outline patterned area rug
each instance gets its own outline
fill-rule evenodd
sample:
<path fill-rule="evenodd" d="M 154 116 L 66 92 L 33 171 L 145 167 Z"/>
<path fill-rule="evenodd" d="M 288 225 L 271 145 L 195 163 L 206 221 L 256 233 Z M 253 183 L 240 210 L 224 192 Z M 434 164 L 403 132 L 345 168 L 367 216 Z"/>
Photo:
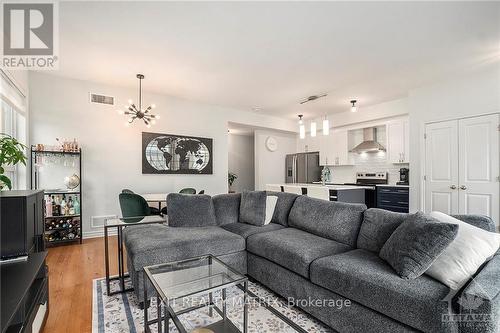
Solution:
<path fill-rule="evenodd" d="M 288 306 L 285 300 L 261 285 L 249 282 L 249 290 L 259 297 L 250 299 L 248 315 L 248 332 L 255 333 L 280 332 L 294 333 L 298 331 L 281 319 L 265 306 L 263 302 L 275 309 L 299 326 L 306 332 L 322 333 L 333 332 L 313 318 L 297 308 Z M 111 296 L 106 295 L 105 279 L 95 279 L 93 283 L 93 333 L 101 333 L 144 332 L 143 319 L 143 311 L 139 308 L 137 298 L 133 292 L 118 294 Z M 178 316 L 188 332 L 222 319 L 214 310 L 212 318 L 209 315 L 207 306 L 197 310 Z M 235 286 L 227 290 L 227 316 L 241 331 L 243 319 L 243 292 Z M 154 297 L 148 313 L 149 319 L 156 318 L 156 304 Z M 221 309 L 220 295 L 215 294 L 214 298 Z M 170 320 L 170 332 L 179 332 Z M 113 281 L 112 290 L 118 287 L 117 281 Z M 151 331 L 156 333 L 156 325 L 151 325 Z M 198 298 L 189 300 L 194 303 L 202 301 Z"/>

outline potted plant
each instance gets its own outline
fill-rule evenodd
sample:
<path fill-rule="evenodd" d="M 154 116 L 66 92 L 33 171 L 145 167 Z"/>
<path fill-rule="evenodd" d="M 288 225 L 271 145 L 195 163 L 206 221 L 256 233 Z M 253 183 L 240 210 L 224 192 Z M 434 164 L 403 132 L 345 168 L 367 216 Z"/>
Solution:
<path fill-rule="evenodd" d="M 231 188 L 233 184 L 238 177 L 237 175 L 231 172 L 229 172 L 228 175 L 229 192 L 229 193 L 233 193 L 235 192 L 231 190 Z"/>
<path fill-rule="evenodd" d="M 5 175 L 5 167 L 10 165 L 13 166 L 20 162 L 26 166 L 26 157 L 25 152 L 26 146 L 11 136 L 0 132 L 0 190 L 3 190 L 6 186 L 9 190 L 12 189 L 12 182 L 10 178 Z"/>

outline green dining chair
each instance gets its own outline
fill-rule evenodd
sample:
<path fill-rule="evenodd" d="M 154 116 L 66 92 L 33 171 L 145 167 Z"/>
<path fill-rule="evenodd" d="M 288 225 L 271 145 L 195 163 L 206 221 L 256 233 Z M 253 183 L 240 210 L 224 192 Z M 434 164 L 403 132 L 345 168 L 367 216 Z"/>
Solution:
<path fill-rule="evenodd" d="M 158 215 L 159 214 L 154 214 L 145 199 L 141 196 L 137 194 L 133 193 L 119 193 L 119 201 L 122 214 L 122 217 L 126 218 L 129 217 L 134 217 L 154 215 Z"/>
<path fill-rule="evenodd" d="M 156 207 L 152 207 L 148 204 L 150 211 L 151 212 L 147 215 L 159 215 L 161 214 L 160 210 Z M 124 189 L 123 188 L 122 193 L 129 194 L 135 194 L 132 190 L 128 189 Z"/>
<path fill-rule="evenodd" d="M 184 188 L 180 190 L 179 193 L 184 194 L 196 194 L 196 189 L 192 188 Z"/>

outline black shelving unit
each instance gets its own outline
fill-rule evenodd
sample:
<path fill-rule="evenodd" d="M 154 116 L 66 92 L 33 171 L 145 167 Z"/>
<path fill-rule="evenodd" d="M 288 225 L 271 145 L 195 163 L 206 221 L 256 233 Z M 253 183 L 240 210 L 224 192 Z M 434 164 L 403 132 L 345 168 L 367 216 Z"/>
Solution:
<path fill-rule="evenodd" d="M 54 195 L 74 195 L 79 197 L 80 209 L 79 214 L 54 216 L 47 216 L 47 213 L 44 214 L 44 233 L 45 241 L 47 246 L 55 246 L 70 243 L 78 242 L 82 243 L 83 202 L 82 193 L 82 152 L 80 148 L 76 151 L 42 150 L 37 150 L 35 146 L 31 146 L 31 161 L 30 165 L 31 183 L 31 189 L 38 189 L 39 177 L 39 171 L 36 166 L 37 157 L 41 155 L 44 156 L 56 155 L 69 156 L 76 156 L 78 159 L 78 176 L 80 179 L 80 183 L 77 190 L 44 190 L 44 200 L 47 195 L 50 197 Z M 64 219 L 71 219 L 73 222 L 78 221 L 78 226 L 73 223 L 71 227 L 60 227 L 49 229 L 48 230 L 47 223 L 51 223 L 51 221 L 64 221 Z M 60 235 L 65 233 L 69 233 L 71 231 L 75 234 L 75 238 L 68 238 L 49 240 L 49 238 L 52 234 L 57 233 Z"/>

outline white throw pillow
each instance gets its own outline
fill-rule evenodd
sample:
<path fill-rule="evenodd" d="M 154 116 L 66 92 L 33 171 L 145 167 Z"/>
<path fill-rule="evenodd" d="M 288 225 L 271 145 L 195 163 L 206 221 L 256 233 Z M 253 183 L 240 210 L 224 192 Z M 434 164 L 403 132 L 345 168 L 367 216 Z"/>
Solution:
<path fill-rule="evenodd" d="M 278 198 L 277 196 L 267 196 L 266 201 L 266 210 L 264 226 L 270 223 L 272 219 L 274 213 Z"/>
<path fill-rule="evenodd" d="M 453 241 L 437 259 L 425 273 L 446 285 L 452 289 L 457 290 L 464 286 L 476 272 L 484 262 L 490 259 L 496 253 L 500 246 L 500 234 L 489 232 L 483 229 L 476 227 L 440 212 L 433 211 L 429 214 L 441 222 L 446 223 L 457 224 L 459 227 L 457 235 Z"/>

